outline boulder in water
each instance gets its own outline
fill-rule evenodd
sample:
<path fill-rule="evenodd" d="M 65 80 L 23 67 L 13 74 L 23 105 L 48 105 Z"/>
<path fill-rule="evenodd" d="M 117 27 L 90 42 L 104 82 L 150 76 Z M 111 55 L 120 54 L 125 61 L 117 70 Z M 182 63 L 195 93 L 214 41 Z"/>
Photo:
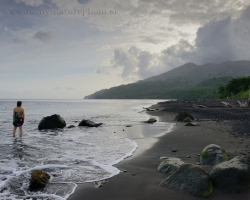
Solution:
<path fill-rule="evenodd" d="M 87 120 L 83 119 L 79 124 L 78 126 L 82 126 L 93 127 L 97 127 L 102 125 L 104 123 L 96 123 L 90 120 Z"/>
<path fill-rule="evenodd" d="M 45 129 L 47 129 L 64 128 L 66 126 L 66 122 L 65 121 L 60 115 L 56 114 L 49 116 L 43 118 L 40 122 L 38 126 L 39 131 L 40 130 Z"/>
<path fill-rule="evenodd" d="M 146 123 L 154 123 L 158 121 L 154 118 L 150 118 L 147 122 L 146 120 Z"/>
<path fill-rule="evenodd" d="M 30 191 L 35 191 L 41 189 L 43 189 L 46 185 L 47 184 L 49 179 L 50 179 L 50 177 L 47 173 L 40 170 L 36 170 L 32 172 L 31 175 L 30 183 L 29 188 Z"/>
<path fill-rule="evenodd" d="M 76 127 L 73 125 L 71 125 L 67 127 L 68 129 Z"/>

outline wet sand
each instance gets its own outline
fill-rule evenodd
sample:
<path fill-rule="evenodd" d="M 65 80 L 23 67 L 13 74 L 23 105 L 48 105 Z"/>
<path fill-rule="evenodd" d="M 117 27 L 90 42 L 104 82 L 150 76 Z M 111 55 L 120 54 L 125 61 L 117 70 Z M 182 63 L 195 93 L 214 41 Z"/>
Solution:
<path fill-rule="evenodd" d="M 159 110 L 148 112 L 154 116 L 159 116 L 161 122 L 167 122 L 174 123 L 172 131 L 164 134 L 154 134 L 148 124 L 142 124 L 138 126 L 133 126 L 122 131 L 123 127 L 119 130 L 115 130 L 117 136 L 126 137 L 136 141 L 139 146 L 134 155 L 114 166 L 121 170 L 120 174 L 107 180 L 108 182 L 99 188 L 95 188 L 93 183 L 80 184 L 74 193 L 67 199 L 71 200 L 88 199 L 100 199 L 111 200 L 115 199 L 138 200 L 152 199 L 157 200 L 159 199 L 176 200 L 204 199 L 159 186 L 160 181 L 167 176 L 158 172 L 157 167 L 162 156 L 169 157 L 176 157 L 180 158 L 187 163 L 196 163 L 200 161 L 198 155 L 207 144 L 216 144 L 224 148 L 229 155 L 229 158 L 239 155 L 243 152 L 248 154 L 248 145 L 250 140 L 247 136 L 243 137 L 245 133 L 239 132 L 235 133 L 235 120 L 229 122 L 224 120 L 223 118 L 217 119 L 205 114 L 205 110 L 195 110 L 195 117 L 201 126 L 188 127 L 182 122 L 172 121 L 180 109 L 170 109 L 173 105 L 161 103 L 151 107 Z M 244 191 L 239 194 L 234 194 L 216 189 L 214 189 L 212 195 L 206 199 L 232 200 L 237 199 L 241 200 L 250 199 L 250 189 Z M 208 166 L 201 166 L 208 172 L 212 169 Z M 174 153 L 171 151 L 174 147 L 178 151 Z M 185 105 L 180 107 L 181 110 L 185 110 Z M 189 110 L 191 115 L 193 110 Z M 215 113 L 215 117 L 219 115 Z M 190 158 L 186 158 L 189 154 Z"/>

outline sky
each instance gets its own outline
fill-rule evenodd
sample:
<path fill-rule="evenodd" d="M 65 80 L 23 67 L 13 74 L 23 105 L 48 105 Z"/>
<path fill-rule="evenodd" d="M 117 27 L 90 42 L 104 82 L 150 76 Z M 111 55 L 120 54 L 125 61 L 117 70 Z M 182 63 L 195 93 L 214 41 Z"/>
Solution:
<path fill-rule="evenodd" d="M 192 62 L 198 65 L 208 63 L 221 63 L 227 61 L 250 60 L 250 0 L 125 0 L 14 0 L 0 0 L 0 99 L 80 99 L 99 90 L 133 82 L 166 72 L 188 62 Z"/>

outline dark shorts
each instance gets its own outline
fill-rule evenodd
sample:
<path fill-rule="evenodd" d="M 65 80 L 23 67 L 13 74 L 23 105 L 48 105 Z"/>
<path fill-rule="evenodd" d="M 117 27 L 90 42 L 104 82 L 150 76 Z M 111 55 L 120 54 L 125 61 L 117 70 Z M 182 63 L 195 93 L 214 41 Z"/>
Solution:
<path fill-rule="evenodd" d="M 13 121 L 13 125 L 16 127 L 18 127 L 22 126 L 24 122 L 22 118 L 20 120 L 19 118 L 15 118 Z"/>

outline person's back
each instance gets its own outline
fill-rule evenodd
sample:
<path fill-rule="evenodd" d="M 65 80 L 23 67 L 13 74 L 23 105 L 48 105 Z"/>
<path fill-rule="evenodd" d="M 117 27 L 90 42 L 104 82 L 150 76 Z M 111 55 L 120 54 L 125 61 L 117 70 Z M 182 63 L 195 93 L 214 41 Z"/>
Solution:
<path fill-rule="evenodd" d="M 13 132 L 13 137 L 15 137 L 16 129 L 18 127 L 19 127 L 20 133 L 20 137 L 22 137 L 22 126 L 24 122 L 24 109 L 21 107 L 22 103 L 23 102 L 19 101 L 17 103 L 17 107 L 14 108 L 13 113 L 13 123 L 14 127 Z"/>

